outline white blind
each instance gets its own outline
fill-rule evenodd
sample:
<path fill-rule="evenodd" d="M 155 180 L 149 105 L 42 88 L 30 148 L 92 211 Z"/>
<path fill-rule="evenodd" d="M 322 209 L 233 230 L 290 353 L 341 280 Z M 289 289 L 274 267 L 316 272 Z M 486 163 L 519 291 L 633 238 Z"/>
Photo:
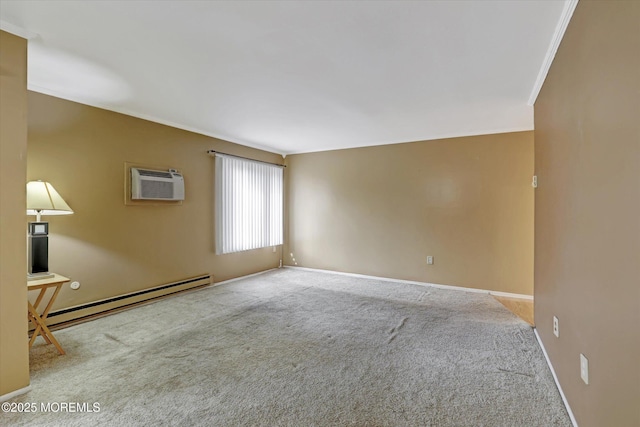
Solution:
<path fill-rule="evenodd" d="M 223 254 L 270 246 L 281 245 L 283 241 L 283 168 L 278 166 L 215 153 L 215 210 L 216 254 Z"/>

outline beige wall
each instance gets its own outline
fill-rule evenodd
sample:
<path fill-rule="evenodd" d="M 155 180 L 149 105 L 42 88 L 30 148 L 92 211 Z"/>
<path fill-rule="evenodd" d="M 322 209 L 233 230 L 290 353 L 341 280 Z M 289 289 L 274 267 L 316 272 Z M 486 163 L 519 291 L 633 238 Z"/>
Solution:
<path fill-rule="evenodd" d="M 580 1 L 535 106 L 535 170 L 540 179 L 535 202 L 535 315 L 537 327 L 570 405 L 580 426 L 639 426 L 640 420 L 640 146 L 640 2 L 600 2 Z M 589 386 L 580 380 L 579 357 L 581 352 L 589 359 Z M 559 318 L 560 338 L 552 335 L 552 318 L 555 314 Z"/>
<path fill-rule="evenodd" d="M 26 249 L 26 229 L 24 225 L 26 202 L 25 188 L 26 180 L 27 120 L 27 41 L 16 36 L 0 31 L 0 239 L 0 396 L 25 387 L 29 385 L 27 328 Z"/>
<path fill-rule="evenodd" d="M 533 190 L 530 184 L 533 173 L 533 132 L 520 132 L 389 145 L 287 156 L 289 182 L 287 188 L 288 226 L 284 260 L 286 264 L 379 276 L 531 295 L 533 291 Z M 435 256 L 435 265 L 426 265 L 427 255 Z"/>
<path fill-rule="evenodd" d="M 213 183 L 214 161 L 205 151 L 211 149 L 273 162 L 283 162 L 280 156 L 128 116 L 30 92 L 29 97 L 29 135 L 27 176 L 29 180 L 49 180 L 76 213 L 72 215 L 43 217 L 50 222 L 50 269 L 80 282 L 82 286 L 77 291 L 63 287 L 54 310 L 155 286 L 210 272 L 215 282 L 279 266 L 280 250 L 275 253 L 269 248 L 216 257 L 213 245 Z M 184 174 L 186 199 L 182 205 L 124 206 L 124 168 L 125 162 L 177 168 Z"/>

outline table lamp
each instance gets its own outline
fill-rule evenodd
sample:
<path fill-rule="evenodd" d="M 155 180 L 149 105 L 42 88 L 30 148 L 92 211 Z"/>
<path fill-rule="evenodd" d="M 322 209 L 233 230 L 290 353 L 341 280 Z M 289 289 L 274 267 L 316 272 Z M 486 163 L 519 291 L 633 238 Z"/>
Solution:
<path fill-rule="evenodd" d="M 28 223 L 28 272 L 27 279 L 32 280 L 53 277 L 48 270 L 48 222 L 41 221 L 41 215 L 62 215 L 73 214 L 73 210 L 69 206 L 50 183 L 41 181 L 31 181 L 27 183 L 27 215 L 36 215 L 36 221 Z"/>

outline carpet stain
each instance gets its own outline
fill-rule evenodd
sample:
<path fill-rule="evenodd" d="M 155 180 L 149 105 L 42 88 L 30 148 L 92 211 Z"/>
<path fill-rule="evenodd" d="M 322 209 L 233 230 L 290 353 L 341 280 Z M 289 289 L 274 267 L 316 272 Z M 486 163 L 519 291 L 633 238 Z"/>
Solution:
<path fill-rule="evenodd" d="M 108 333 L 104 333 L 104 336 L 110 340 L 111 340 L 120 344 L 128 347 L 129 345 L 121 341 L 121 340 L 114 336 Z"/>

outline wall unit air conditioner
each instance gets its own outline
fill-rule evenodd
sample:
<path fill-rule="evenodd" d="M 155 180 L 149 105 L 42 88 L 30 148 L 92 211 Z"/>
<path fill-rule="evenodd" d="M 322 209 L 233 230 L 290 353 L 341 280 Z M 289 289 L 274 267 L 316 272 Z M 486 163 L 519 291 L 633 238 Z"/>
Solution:
<path fill-rule="evenodd" d="M 183 176 L 172 169 L 168 171 L 151 170 L 131 167 L 131 200 L 155 200 L 178 201 L 184 200 L 184 180 Z"/>

